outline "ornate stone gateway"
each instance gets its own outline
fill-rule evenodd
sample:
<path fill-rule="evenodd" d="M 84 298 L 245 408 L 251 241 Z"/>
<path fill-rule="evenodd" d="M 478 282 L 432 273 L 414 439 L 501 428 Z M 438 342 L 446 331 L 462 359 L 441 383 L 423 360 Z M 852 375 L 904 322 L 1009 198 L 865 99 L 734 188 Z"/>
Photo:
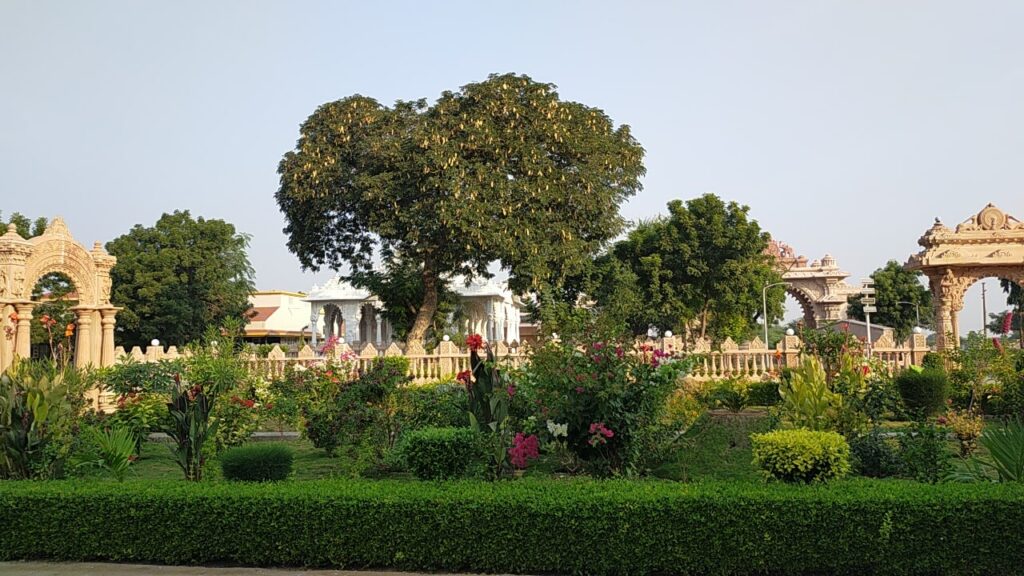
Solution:
<path fill-rule="evenodd" d="M 964 296 L 969 287 L 979 280 L 988 277 L 1004 278 L 1024 286 L 1024 223 L 1002 211 L 990 203 L 976 215 L 956 226 L 955 230 L 948 229 L 937 217 L 934 225 L 917 241 L 925 249 L 911 257 L 906 265 L 907 269 L 920 271 L 929 278 L 934 310 L 938 350 L 953 349 L 959 345 L 960 334 L 957 317 L 964 305 Z"/>
<path fill-rule="evenodd" d="M 766 252 L 775 259 L 783 279 L 787 283 L 786 292 L 797 300 L 804 312 L 804 324 L 811 329 L 845 319 L 849 296 L 861 293 L 860 289 L 845 282 L 850 273 L 841 270 L 832 256 L 827 253 L 822 259 L 811 262 L 804 256 L 798 256 L 789 245 L 772 240 Z"/>
<path fill-rule="evenodd" d="M 48 274 L 56 272 L 66 275 L 73 284 L 78 297 L 78 305 L 72 308 L 76 316 L 75 365 L 79 367 L 93 366 L 109 366 L 114 364 L 114 330 L 116 313 L 119 309 L 110 304 L 111 281 L 109 273 L 117 260 L 106 252 L 98 241 L 90 252 L 73 239 L 62 218 L 54 218 L 43 235 L 27 240 L 21 237 L 12 223 L 0 239 L 0 370 L 4 370 L 13 362 L 15 357 L 28 358 L 31 352 L 30 325 L 33 309 L 38 303 L 31 300 L 33 290 L 39 279 Z"/>

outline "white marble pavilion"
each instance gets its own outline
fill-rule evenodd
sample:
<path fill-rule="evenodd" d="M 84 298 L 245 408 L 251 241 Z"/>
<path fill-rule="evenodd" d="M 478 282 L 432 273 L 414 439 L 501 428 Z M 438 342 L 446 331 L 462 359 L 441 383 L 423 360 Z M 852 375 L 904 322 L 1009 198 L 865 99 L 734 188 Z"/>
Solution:
<path fill-rule="evenodd" d="M 370 342 L 379 349 L 390 344 L 394 338 L 391 324 L 383 317 L 384 306 L 378 297 L 367 290 L 356 287 L 336 276 L 322 286 L 314 285 L 305 300 L 311 307 L 310 322 L 313 346 L 317 346 L 317 334 L 322 330 L 325 339 L 336 335 L 351 345 Z M 520 340 L 519 328 L 521 317 L 522 302 L 509 291 L 506 285 L 479 278 L 467 284 L 463 279 L 454 279 L 450 288 L 460 295 L 464 318 L 459 326 L 452 326 L 452 332 L 460 329 L 466 333 L 479 333 L 489 342 L 503 341 L 510 344 Z"/>

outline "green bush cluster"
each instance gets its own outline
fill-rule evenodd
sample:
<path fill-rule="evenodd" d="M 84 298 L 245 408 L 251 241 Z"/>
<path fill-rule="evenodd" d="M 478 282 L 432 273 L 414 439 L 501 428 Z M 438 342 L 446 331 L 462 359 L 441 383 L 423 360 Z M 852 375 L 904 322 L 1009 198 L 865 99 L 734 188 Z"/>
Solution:
<path fill-rule="evenodd" d="M 297 484 L 12 482 L 0 483 L 0 560 L 35 559 L 202 565 L 382 567 L 415 571 L 583 574 L 828 574 L 839 575 L 1024 574 L 1024 486 L 953 484 L 927 486 L 904 482 L 851 481 L 808 487 L 750 484 L 526 480 L 492 483 L 473 481 L 434 483 L 332 480 Z"/>
<path fill-rule="evenodd" d="M 933 368 L 920 369 L 912 368 L 902 372 L 894 379 L 905 407 L 910 414 L 916 418 L 926 418 L 935 415 L 944 410 L 949 391 L 949 379 L 945 371 Z"/>
<path fill-rule="evenodd" d="M 465 427 L 469 425 L 468 414 L 468 400 L 465 387 L 460 384 L 444 381 L 422 385 L 412 385 L 400 388 L 396 393 L 398 397 L 399 417 L 405 429 L 412 430 L 430 427 Z"/>
<path fill-rule="evenodd" d="M 410 432 L 403 438 L 401 446 L 401 458 L 408 470 L 418 478 L 428 480 L 455 478 L 466 476 L 475 463 L 481 462 L 483 458 L 480 436 L 470 428 L 426 428 Z"/>
<path fill-rule="evenodd" d="M 763 380 L 751 383 L 747 389 L 747 400 L 749 405 L 756 406 L 774 406 L 780 403 L 782 399 L 779 393 L 779 382 L 771 380 Z"/>
<path fill-rule="evenodd" d="M 754 462 L 768 478 L 790 482 L 812 482 L 833 480 L 845 476 L 850 470 L 850 449 L 844 437 L 837 433 L 798 429 L 796 430 L 778 430 L 760 434 L 751 435 L 752 449 Z"/>
<path fill-rule="evenodd" d="M 224 478 L 230 480 L 253 482 L 275 481 L 284 480 L 291 474 L 294 456 L 292 450 L 285 445 L 272 443 L 256 443 L 235 447 L 227 450 L 221 454 L 219 460 Z"/>
<path fill-rule="evenodd" d="M 155 362 L 140 362 L 125 356 L 121 363 L 101 370 L 99 376 L 109 390 L 119 395 L 125 395 L 135 393 L 150 393 L 169 394 L 174 386 L 174 376 L 184 372 L 186 364 L 184 359 L 166 360 Z"/>

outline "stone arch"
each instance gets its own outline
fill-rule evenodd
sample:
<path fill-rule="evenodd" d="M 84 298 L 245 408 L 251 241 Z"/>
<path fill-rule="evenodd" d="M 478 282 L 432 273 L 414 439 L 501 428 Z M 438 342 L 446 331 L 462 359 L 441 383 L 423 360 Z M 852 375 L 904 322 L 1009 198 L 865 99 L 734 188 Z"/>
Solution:
<path fill-rule="evenodd" d="M 8 338 L 0 339 L 0 371 L 12 363 L 15 357 L 27 358 L 29 354 L 32 312 L 36 304 L 31 299 L 33 289 L 39 280 L 49 273 L 58 272 L 68 277 L 73 283 L 78 294 L 78 305 L 73 308 L 77 319 L 75 355 L 75 366 L 108 366 L 114 363 L 114 328 L 117 309 L 110 304 L 111 281 L 109 273 L 117 260 L 105 251 L 100 243 L 95 243 L 91 252 L 75 241 L 62 218 L 53 218 L 42 235 L 28 240 L 21 237 L 12 223 L 0 238 L 0 307 L 4 312 L 0 328 Z"/>
<path fill-rule="evenodd" d="M 784 243 L 772 240 L 766 252 L 776 263 L 776 267 L 787 284 L 787 292 L 796 298 L 804 311 L 805 321 L 809 327 L 818 327 L 827 323 L 840 321 L 846 318 L 847 302 L 849 297 L 860 293 L 860 288 L 849 285 L 844 281 L 851 275 L 839 267 L 836 260 L 830 254 L 826 254 L 819 260 L 810 261 L 804 256 L 798 256 L 792 248 Z"/>
<path fill-rule="evenodd" d="M 946 227 L 937 217 L 934 224 L 917 242 L 925 249 L 912 256 L 905 266 L 909 269 L 920 271 L 928 277 L 932 294 L 938 350 L 952 349 L 959 345 L 958 313 L 962 310 L 964 297 L 969 287 L 979 280 L 990 277 L 1005 278 L 1024 286 L 1024 223 L 1009 215 L 990 203 L 977 214 L 964 221 L 953 229 Z"/>
<path fill-rule="evenodd" d="M 803 313 L 803 320 L 805 325 L 809 328 L 817 328 L 817 318 L 815 312 L 813 297 L 803 290 L 792 286 L 786 286 L 786 293 L 793 297 L 800 306 Z"/>

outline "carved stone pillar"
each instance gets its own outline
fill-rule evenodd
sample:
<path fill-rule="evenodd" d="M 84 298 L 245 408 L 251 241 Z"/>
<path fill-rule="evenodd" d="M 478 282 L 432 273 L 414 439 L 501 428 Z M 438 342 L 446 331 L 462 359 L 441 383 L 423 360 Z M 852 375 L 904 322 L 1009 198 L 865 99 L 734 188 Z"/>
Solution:
<path fill-rule="evenodd" d="M 382 327 L 382 321 L 383 323 L 382 315 L 378 312 L 374 314 L 375 320 L 375 330 L 374 339 L 377 344 L 380 345 L 384 343 Z"/>
<path fill-rule="evenodd" d="M 116 321 L 116 314 L 118 310 L 115 308 L 100 309 L 102 331 L 101 342 L 100 366 L 105 367 L 112 366 L 116 360 L 114 350 L 114 332 Z"/>
<path fill-rule="evenodd" d="M 360 341 L 360 329 L 362 318 L 362 312 L 361 305 L 343 305 L 340 310 L 343 316 L 345 329 L 344 335 L 346 342 L 352 345 Z"/>
<path fill-rule="evenodd" d="M 952 338 L 954 329 L 950 309 L 942 299 L 943 297 L 939 295 L 940 300 L 935 308 L 935 318 L 936 346 L 939 351 L 945 351 L 955 348 L 957 341 Z"/>
<path fill-rule="evenodd" d="M 28 360 L 31 356 L 31 326 L 32 312 L 35 306 L 33 302 L 15 304 L 18 317 L 15 340 L 15 356 Z"/>
<path fill-rule="evenodd" d="M 75 366 L 79 368 L 86 368 L 94 361 L 91 357 L 91 339 L 92 309 L 73 309 L 77 317 L 77 335 L 75 351 Z"/>

